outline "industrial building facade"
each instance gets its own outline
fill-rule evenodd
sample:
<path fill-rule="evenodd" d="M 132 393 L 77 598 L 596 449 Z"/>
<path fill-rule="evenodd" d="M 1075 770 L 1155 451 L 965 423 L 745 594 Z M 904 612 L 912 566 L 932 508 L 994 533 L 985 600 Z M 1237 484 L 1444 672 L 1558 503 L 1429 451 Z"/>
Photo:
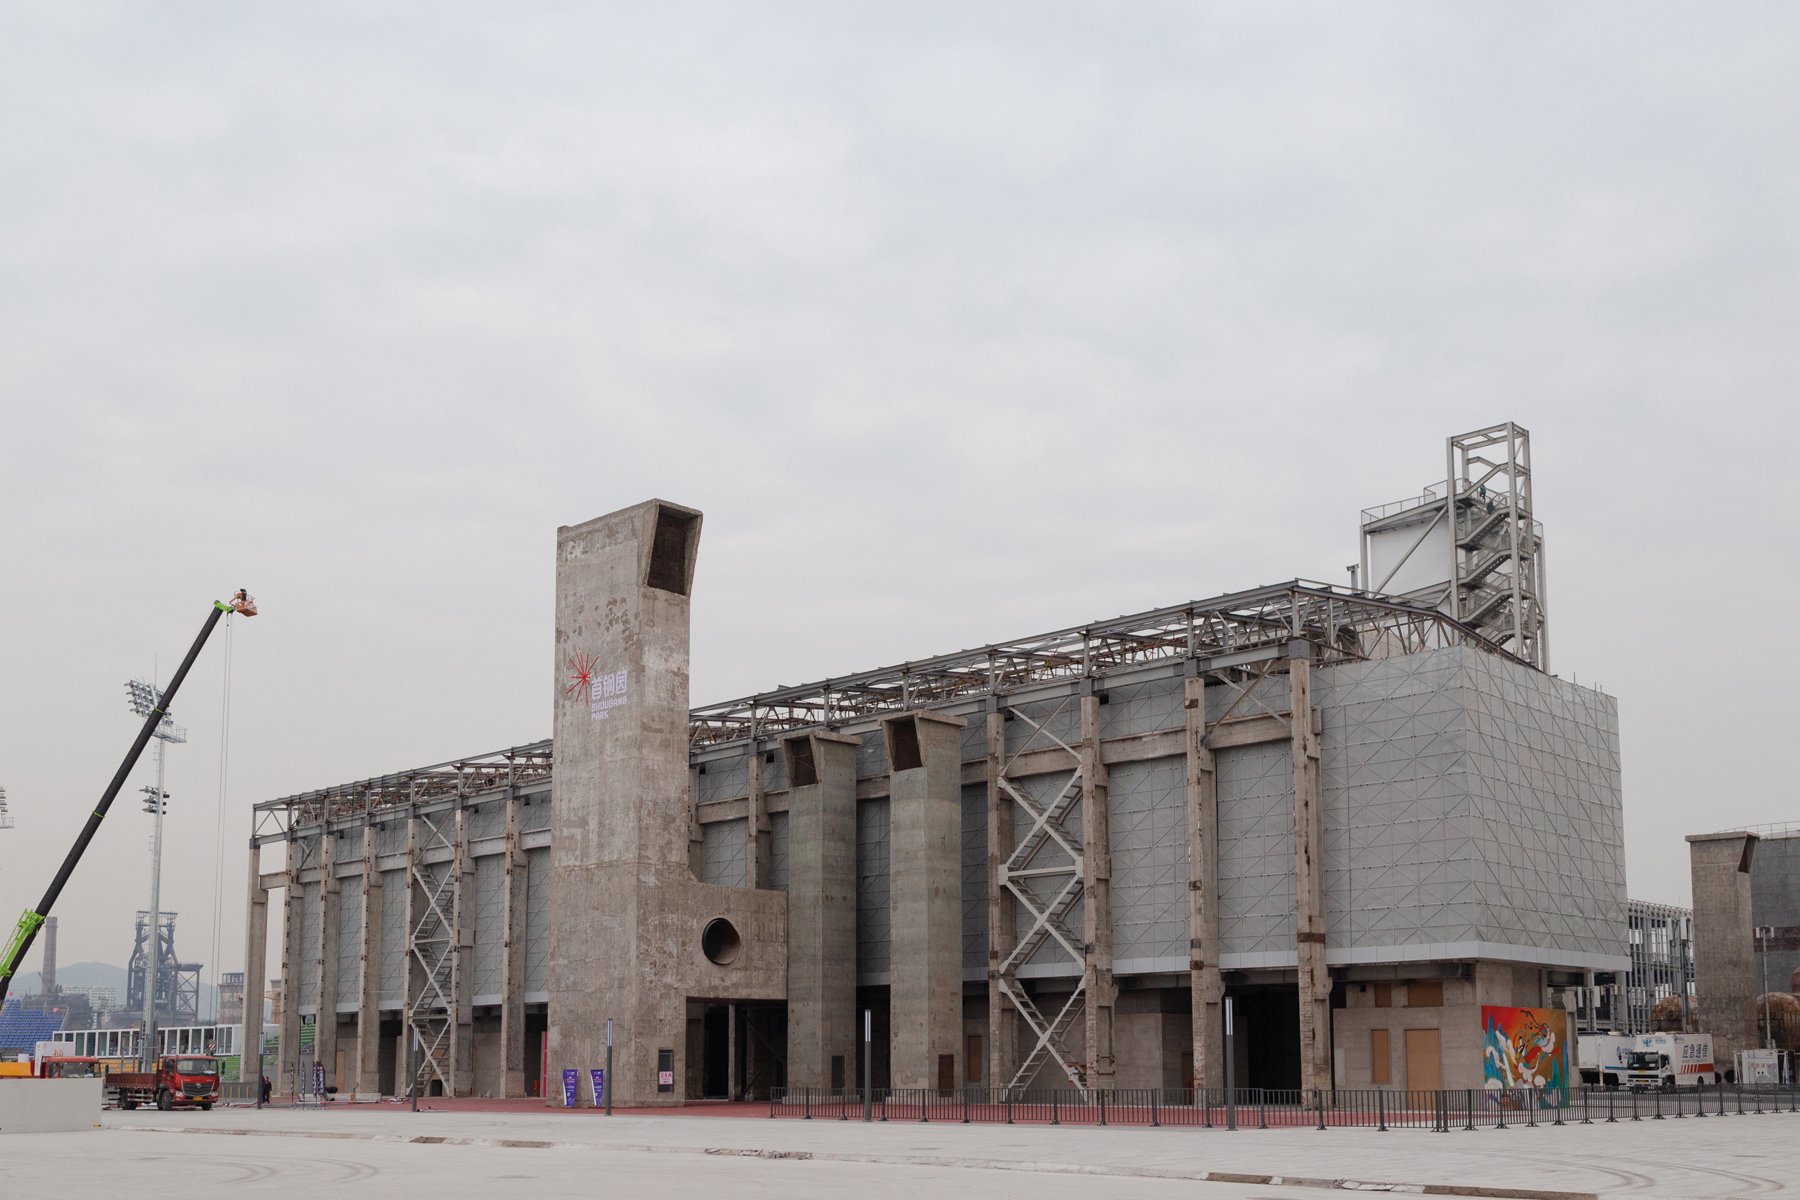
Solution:
<path fill-rule="evenodd" d="M 692 710 L 687 695 L 689 597 L 701 516 L 658 500 L 559 532 L 555 737 L 552 741 L 257 805 L 250 878 L 249 970 L 264 962 L 271 892 L 282 902 L 282 1080 L 292 1077 L 305 1045 L 345 1091 L 404 1092 L 410 1061 L 427 1091 L 536 1096 L 564 1070 L 602 1066 L 611 1026 L 616 1101 L 633 1105 L 859 1084 L 863 1011 L 873 1024 L 876 1087 L 1219 1087 L 1224 1079 L 1223 997 L 1233 998 L 1240 1087 L 1481 1086 L 1485 1011 L 1546 1005 L 1554 991 L 1627 966 L 1616 706 L 1609 697 L 1552 677 L 1505 646 L 1542 653 L 1542 625 L 1496 637 L 1509 613 L 1541 611 L 1541 590 L 1514 609 L 1491 597 L 1541 580 L 1541 565 L 1508 586 L 1481 538 L 1526 550 L 1541 533 L 1525 510 L 1495 525 L 1520 489 L 1469 474 L 1427 497 L 1481 568 L 1431 600 L 1295 581 Z M 260 848 L 280 843 L 287 862 L 265 874 Z M 1448 611 L 1477 606 L 1486 630 Z"/>

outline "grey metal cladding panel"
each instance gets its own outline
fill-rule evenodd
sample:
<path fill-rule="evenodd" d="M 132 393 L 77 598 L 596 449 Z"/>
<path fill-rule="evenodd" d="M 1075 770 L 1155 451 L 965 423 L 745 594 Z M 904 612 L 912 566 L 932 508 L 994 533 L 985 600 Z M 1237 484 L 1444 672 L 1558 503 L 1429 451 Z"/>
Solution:
<path fill-rule="evenodd" d="M 503 836 L 505 831 L 506 801 L 488 801 L 487 803 L 470 808 L 468 818 L 468 836 L 472 839 L 479 839 Z"/>
<path fill-rule="evenodd" d="M 1203 694 L 1207 722 L 1218 722 L 1229 714 L 1234 718 L 1284 713 L 1289 709 L 1290 685 L 1286 673 L 1269 676 L 1250 685 L 1247 690 L 1221 684 L 1207 686 Z"/>
<path fill-rule="evenodd" d="M 1216 755 L 1220 846 L 1220 927 L 1222 950 L 1227 953 L 1292 952 L 1295 944 L 1294 893 L 1294 844 L 1292 802 L 1292 760 L 1288 744 L 1279 742 L 1222 751 Z"/>
<path fill-rule="evenodd" d="M 733 759 L 711 761 L 704 764 L 704 773 L 697 776 L 696 801 L 703 803 L 734 798 L 748 795 L 748 758 L 742 757 Z"/>
<path fill-rule="evenodd" d="M 321 922 L 320 885 L 316 882 L 301 885 L 301 916 L 300 963 L 292 965 L 300 974 L 299 1001 L 300 1005 L 312 1005 L 318 1001 L 318 979 L 316 966 L 319 959 L 321 947 Z"/>
<path fill-rule="evenodd" d="M 960 731 L 961 753 L 963 762 L 984 761 L 987 754 L 986 744 L 988 715 L 985 711 L 967 714 L 967 723 Z"/>
<path fill-rule="evenodd" d="M 405 965 L 408 940 L 405 924 L 406 900 L 409 883 L 406 871 L 397 870 L 382 872 L 381 920 L 381 937 L 379 951 L 379 985 L 380 1003 L 383 1008 L 396 1008 L 402 1005 L 404 996 Z"/>
<path fill-rule="evenodd" d="M 505 855 L 490 855 L 474 859 L 472 883 L 474 930 L 474 942 L 469 960 L 471 971 L 471 995 L 493 995 L 502 991 L 505 929 Z"/>
<path fill-rule="evenodd" d="M 1111 847 L 1111 892 L 1115 958 L 1186 956 L 1191 936 L 1189 909 L 1189 856 L 1185 759 L 1170 758 L 1115 765 L 1110 774 L 1108 827 Z"/>
<path fill-rule="evenodd" d="M 332 1001 L 334 1005 L 358 1003 L 359 997 L 362 920 L 363 879 L 359 876 L 340 880 L 337 941 L 337 989 Z"/>
<path fill-rule="evenodd" d="M 1004 722 L 1005 752 L 1010 755 L 1026 750 L 1055 749 L 1059 740 L 1070 747 L 1076 746 L 1080 736 L 1080 710 L 1077 698 L 1073 696 L 1052 701 L 1042 701 L 1018 705 L 1008 709 L 1008 718 Z M 1034 728 L 1033 721 L 1043 729 Z"/>
<path fill-rule="evenodd" d="M 772 750 L 764 751 L 763 779 L 765 792 L 785 790 L 789 787 L 786 772 L 785 755 L 778 747 Z"/>
<path fill-rule="evenodd" d="M 710 823 L 702 826 L 702 882 L 731 887 L 744 887 L 747 879 L 746 864 L 747 820 L 741 818 L 728 821 Z"/>
<path fill-rule="evenodd" d="M 768 885 L 772 890 L 788 891 L 790 856 L 789 826 L 788 822 L 789 814 L 785 811 L 769 814 L 770 836 L 770 867 Z"/>
<path fill-rule="evenodd" d="M 539 992 L 547 990 L 547 968 L 549 953 L 549 873 L 550 853 L 549 848 L 539 848 L 527 852 L 526 945 L 524 976 L 524 991 Z"/>
<path fill-rule="evenodd" d="M 408 837 L 407 822 L 401 818 L 383 823 L 376 830 L 376 852 L 383 855 L 401 853 L 406 850 Z"/>
<path fill-rule="evenodd" d="M 1322 713 L 1321 784 L 1326 843 L 1323 866 L 1330 945 L 1337 947 L 1366 948 L 1471 940 L 1476 936 L 1475 847 L 1466 786 L 1466 713 L 1457 651 L 1426 653 L 1320 670 L 1315 695 Z"/>
<path fill-rule="evenodd" d="M 1800 836 L 1774 836 L 1760 839 L 1752 857 L 1751 886 L 1753 925 L 1800 925 Z M 1772 965 L 1778 956 L 1772 951 L 1769 956 Z"/>
<path fill-rule="evenodd" d="M 859 975 L 884 973 L 890 969 L 891 916 L 890 911 L 890 805 L 886 799 L 861 801 L 857 805 L 857 970 Z"/>
<path fill-rule="evenodd" d="M 985 974 L 987 966 L 988 911 L 987 898 L 988 879 L 987 860 L 987 786 L 982 784 L 963 787 L 961 795 L 961 830 L 963 967 L 965 971 Z"/>
<path fill-rule="evenodd" d="M 856 778 L 863 779 L 886 776 L 889 770 L 883 735 L 879 728 L 861 734 L 856 756 Z"/>
<path fill-rule="evenodd" d="M 520 832 L 534 832 L 549 828 L 551 819 L 551 798 L 549 793 L 544 793 L 520 799 L 519 824 Z"/>
<path fill-rule="evenodd" d="M 1496 658 L 1464 651 L 1463 660 L 1470 728 L 1469 781 L 1482 857 L 1475 890 L 1484 911 L 1480 937 L 1537 947 L 1553 962 L 1559 953 L 1626 954 L 1624 871 L 1621 846 L 1622 816 L 1616 705 L 1612 698 Z"/>
<path fill-rule="evenodd" d="M 1101 736 L 1108 738 L 1155 732 L 1180 727 L 1184 724 L 1184 681 L 1178 677 L 1107 688 L 1104 703 L 1098 706 Z"/>

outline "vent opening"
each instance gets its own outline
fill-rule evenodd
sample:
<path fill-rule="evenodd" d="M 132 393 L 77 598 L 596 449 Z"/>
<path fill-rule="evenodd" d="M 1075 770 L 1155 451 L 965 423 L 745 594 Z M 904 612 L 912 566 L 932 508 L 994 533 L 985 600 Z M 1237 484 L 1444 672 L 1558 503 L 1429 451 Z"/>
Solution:
<path fill-rule="evenodd" d="M 802 736 L 787 740 L 783 745 L 786 757 L 790 788 L 818 784 L 818 777 L 811 737 Z"/>
<path fill-rule="evenodd" d="M 691 587 L 691 571 L 700 516 L 659 505 L 656 514 L 650 558 L 645 582 L 646 586 L 684 596 L 688 595 Z"/>
<path fill-rule="evenodd" d="M 729 921 L 723 918 L 714 918 L 704 927 L 701 939 L 701 949 L 707 959 L 717 965 L 728 966 L 737 958 L 742 946 L 740 935 Z"/>
<path fill-rule="evenodd" d="M 888 750 L 891 770 L 895 772 L 920 768 L 923 764 L 916 719 L 913 715 L 889 719 L 886 723 Z"/>

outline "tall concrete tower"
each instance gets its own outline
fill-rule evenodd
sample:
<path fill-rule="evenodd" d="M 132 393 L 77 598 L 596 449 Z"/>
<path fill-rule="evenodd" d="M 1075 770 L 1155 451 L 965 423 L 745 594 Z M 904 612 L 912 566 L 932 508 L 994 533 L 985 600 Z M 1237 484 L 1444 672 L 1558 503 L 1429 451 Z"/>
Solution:
<path fill-rule="evenodd" d="M 617 1105 L 679 1104 L 684 1097 L 687 1000 L 779 1000 L 785 997 L 787 897 L 781 892 L 702 885 L 690 870 L 689 678 L 690 594 L 701 526 L 700 512 L 654 500 L 558 532 L 554 752 L 548 970 L 550 1103 L 560 1103 L 562 1070 L 591 1068 L 604 1064 L 607 1019 L 616 1025 L 612 1094 Z"/>

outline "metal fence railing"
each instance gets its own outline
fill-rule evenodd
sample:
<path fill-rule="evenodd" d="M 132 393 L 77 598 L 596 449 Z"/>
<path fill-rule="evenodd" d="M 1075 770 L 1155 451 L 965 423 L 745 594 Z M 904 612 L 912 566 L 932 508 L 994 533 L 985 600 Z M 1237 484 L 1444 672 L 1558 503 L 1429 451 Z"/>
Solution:
<path fill-rule="evenodd" d="M 789 1088 L 772 1091 L 769 1117 L 811 1120 L 1009 1124 L 1167 1126 L 1236 1129 L 1361 1127 L 1381 1131 L 1397 1128 L 1448 1131 L 1800 1112 L 1800 1089 L 1793 1085 L 1717 1086 L 1641 1092 L 1594 1088 L 1564 1089 L 1339 1090 L 1207 1089 L 854 1089 Z"/>

